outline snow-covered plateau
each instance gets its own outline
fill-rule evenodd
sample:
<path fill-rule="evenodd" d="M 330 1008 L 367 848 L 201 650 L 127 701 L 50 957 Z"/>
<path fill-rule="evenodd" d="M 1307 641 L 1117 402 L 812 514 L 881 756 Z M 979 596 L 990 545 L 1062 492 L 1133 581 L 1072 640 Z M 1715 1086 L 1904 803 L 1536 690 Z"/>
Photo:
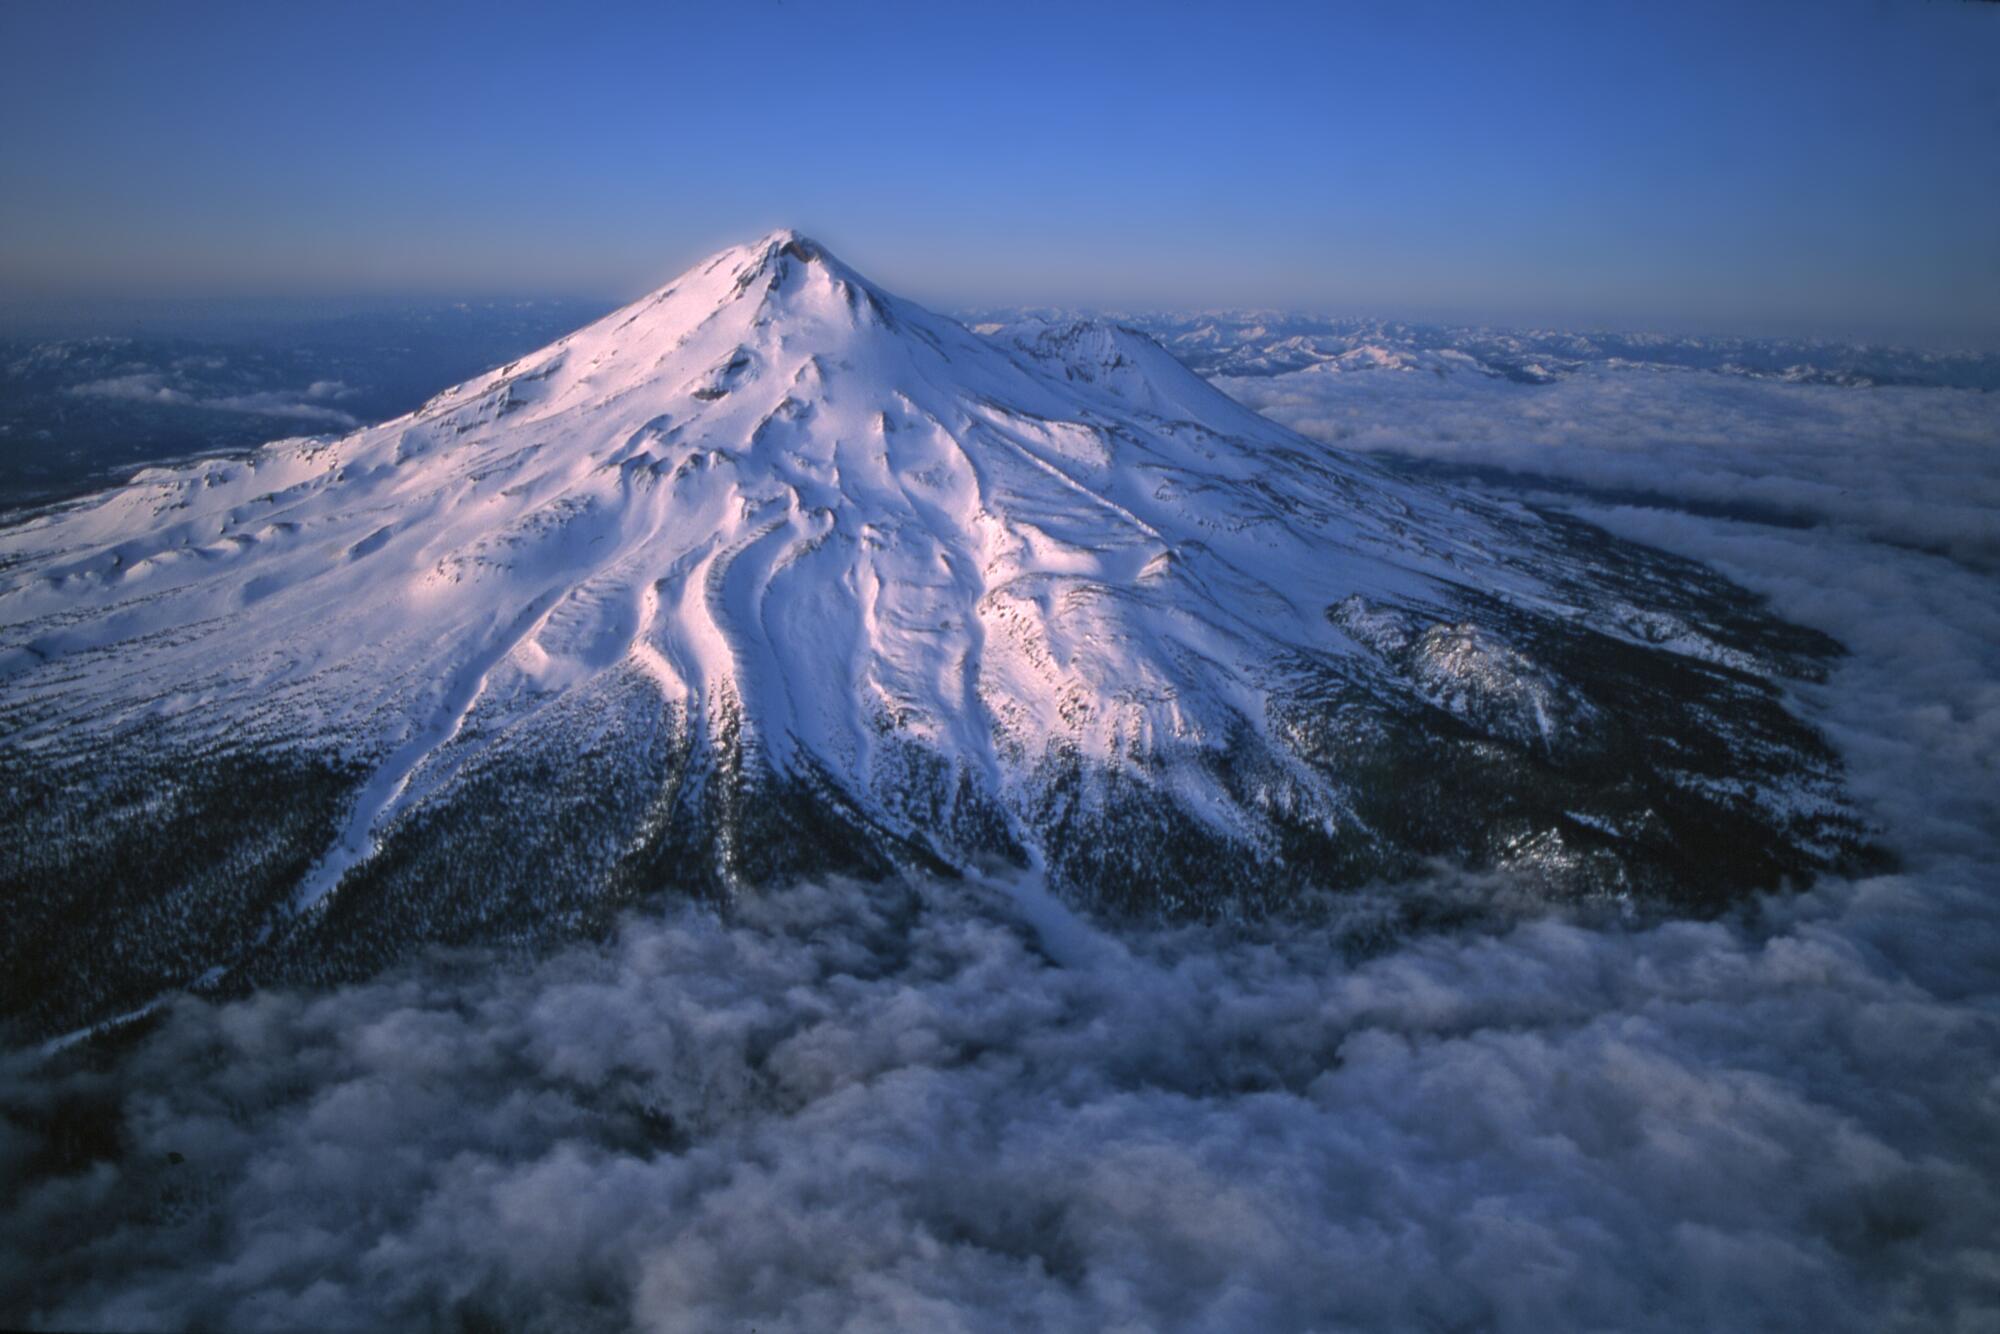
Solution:
<path fill-rule="evenodd" d="M 1316 912 L 1329 892 L 1397 884 L 1439 862 L 1500 872 L 1552 899 L 1701 912 L 1871 855 L 1832 749 L 1789 708 L 1787 682 L 1818 678 L 1841 650 L 1705 568 L 1559 515 L 1434 482 L 1298 435 L 1230 400 L 1143 333 L 1113 322 L 1043 318 L 973 330 L 886 293 L 796 232 L 718 253 L 652 295 L 380 426 L 137 475 L 127 486 L 13 518 L 0 531 L 0 868 L 10 911 L 4 1011 L 35 1033 L 57 1034 L 144 1006 L 171 989 L 356 977 L 422 942 L 539 943 L 604 928 L 621 908 L 662 891 L 720 899 L 801 875 L 1028 869 L 1063 900 L 1109 913 L 1197 919 Z"/>

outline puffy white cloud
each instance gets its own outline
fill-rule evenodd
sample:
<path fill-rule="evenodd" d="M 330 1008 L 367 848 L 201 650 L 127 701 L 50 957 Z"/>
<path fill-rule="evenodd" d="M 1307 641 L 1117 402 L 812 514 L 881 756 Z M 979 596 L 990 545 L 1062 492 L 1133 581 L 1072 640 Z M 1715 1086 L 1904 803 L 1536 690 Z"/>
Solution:
<path fill-rule="evenodd" d="M 130 1141 L 121 1162 L 19 1188 L 10 1212 L 18 1320 L 94 1328 L 399 1326 L 480 1310 L 516 1327 L 841 1328 L 1468 1326 L 1682 1328 L 1766 1324 L 1872 1328 L 1940 1319 L 1965 1301 L 1996 1255 L 1992 1069 L 2000 1044 L 1990 1013 L 1922 991 L 1844 936 L 1844 920 L 1913 892 L 1906 877 L 1831 890 L 1783 930 L 1682 922 L 1626 932 L 1542 919 L 1493 935 L 1422 940 L 1362 963 L 1281 930 L 1142 932 L 1076 969 L 1049 960 L 1003 893 L 979 886 L 810 887 L 754 902 L 730 925 L 696 914 L 631 922 L 615 943 L 518 970 L 475 958 L 320 997 L 268 995 L 220 1008 L 187 1004 L 110 1075 L 10 1071 L 11 1104 L 121 1100 Z"/>
<path fill-rule="evenodd" d="M 70 396 L 177 405 L 193 404 L 196 400 L 188 392 L 168 384 L 166 375 L 158 372 L 133 372 L 77 384 L 66 391 Z"/>
<path fill-rule="evenodd" d="M 200 400 L 200 406 L 230 412 L 294 419 L 350 429 L 360 423 L 351 414 L 316 402 L 301 402 L 289 395 L 276 391 L 259 391 L 250 393 L 219 396 Z M 309 392 L 307 398 L 316 399 L 325 396 Z"/>

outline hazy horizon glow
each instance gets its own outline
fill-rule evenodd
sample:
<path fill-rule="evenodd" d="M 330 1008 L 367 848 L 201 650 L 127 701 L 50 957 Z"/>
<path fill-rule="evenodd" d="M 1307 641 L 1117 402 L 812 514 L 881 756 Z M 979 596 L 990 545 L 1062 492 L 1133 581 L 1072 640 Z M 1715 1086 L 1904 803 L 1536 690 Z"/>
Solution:
<path fill-rule="evenodd" d="M 1966 3 L 1528 4 L 1505 11 L 1421 2 L 1383 13 L 1343 6 L 937 8 L 779 3 L 590 16 L 524 7 L 52 5 L 30 0 L 0 12 L 0 300 L 530 293 L 631 297 L 711 250 L 782 224 L 807 230 L 879 280 L 932 305 L 1281 306 L 1452 320 L 1836 334 L 1933 342 L 2000 342 L 2000 6 Z"/>

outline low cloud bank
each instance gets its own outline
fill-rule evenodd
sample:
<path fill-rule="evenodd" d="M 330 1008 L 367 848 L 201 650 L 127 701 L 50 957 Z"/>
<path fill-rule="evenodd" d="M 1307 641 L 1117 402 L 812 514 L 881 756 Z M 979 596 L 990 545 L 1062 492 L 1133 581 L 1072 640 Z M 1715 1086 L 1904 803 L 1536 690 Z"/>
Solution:
<path fill-rule="evenodd" d="M 327 405 L 329 401 L 350 396 L 352 391 L 340 381 L 315 381 L 300 394 L 268 390 L 223 394 L 207 393 L 179 372 L 178 366 L 176 372 L 136 371 L 74 385 L 64 391 L 71 396 L 180 407 L 304 421 L 345 428 L 358 427 L 359 421 L 349 413 Z M 223 363 L 216 360 L 200 368 L 220 367 Z"/>
<path fill-rule="evenodd" d="M 1824 1331 L 1990 1327 L 2000 1320 L 2000 886 L 2000 589 L 1977 562 L 1909 548 L 1893 505 L 1929 494 L 1904 476 L 1912 449 L 1996 486 L 1994 454 L 1887 436 L 1856 504 L 1819 503 L 1812 527 L 1770 527 L 1652 507 L 1594 505 L 1588 518 L 1711 561 L 1855 651 L 1799 702 L 1835 738 L 1904 869 L 1768 900 L 1734 921 L 1631 926 L 1523 916 L 1361 957 L 1349 936 L 1253 926 L 1102 933 L 1021 886 L 819 885 L 754 899 L 728 923 L 694 911 L 629 922 L 615 941 L 529 966 L 465 955 L 336 993 L 177 1005 L 163 1027 L 104 1068 L 49 1066 L 21 1053 L 0 1065 L 0 1323 L 108 1329 L 410 1327 L 737 1329 L 1811 1328 Z M 1587 480 L 1624 453 L 1649 493 L 1703 499 L 1714 469 L 1755 470 L 1806 497 L 1825 470 L 1772 429 L 1769 446 L 1697 440 L 1677 452 L 1537 445 L 1535 471 Z M 1854 428 L 1828 466 L 1866 478 L 1865 430 Z M 1492 897 L 1498 885 L 1441 878 L 1423 892 Z"/>
<path fill-rule="evenodd" d="M 1266 378 L 1217 379 L 1224 391 L 1303 434 L 1342 446 L 1448 463 L 1553 476 L 1588 488 L 1645 493 L 1663 504 L 1690 503 L 1756 510 L 2000 568 L 2000 394 L 1968 389 L 1886 387 L 1866 389 L 1776 383 L 1706 372 L 1592 366 L 1548 385 L 1522 385 L 1470 374 L 1306 371 Z"/>

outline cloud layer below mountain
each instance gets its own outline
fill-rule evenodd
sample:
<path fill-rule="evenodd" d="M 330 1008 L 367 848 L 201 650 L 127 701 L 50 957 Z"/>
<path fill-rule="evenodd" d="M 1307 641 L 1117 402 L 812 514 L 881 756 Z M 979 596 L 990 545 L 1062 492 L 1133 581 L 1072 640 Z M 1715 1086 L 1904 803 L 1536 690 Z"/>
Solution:
<path fill-rule="evenodd" d="M 112 1329 L 499 1325 L 543 1329 L 1691 1328 L 1970 1329 L 2000 1321 L 2000 901 L 2000 651 L 2000 593 L 1991 577 L 2000 476 L 1991 407 L 1948 391 L 1718 389 L 1691 375 L 1636 388 L 1592 375 L 1532 389 L 1365 375 L 1316 400 L 1279 376 L 1258 406 L 1345 443 L 1534 473 L 1598 523 L 1710 561 L 1854 651 L 1801 705 L 1834 737 L 1902 868 L 1770 899 L 1728 922 L 1611 923 L 1510 912 L 1504 885 L 1442 875 L 1422 892 L 1496 904 L 1482 928 L 1366 949 L 1374 904 L 1357 898 L 1347 930 L 1305 935 L 1275 926 L 1103 932 L 1024 885 L 810 886 L 753 901 L 727 923 L 696 911 L 630 921 L 613 943 L 530 964 L 462 955 L 337 993 L 177 1005 L 163 1026 L 109 1064 L 52 1065 L 20 1052 L 1 1069 L 0 1322 Z M 1788 511 L 1785 525 L 1715 515 L 1744 493 Z"/>
<path fill-rule="evenodd" d="M 1778 382 L 1692 370 L 1626 369 L 1599 363 L 1546 385 L 1524 385 L 1468 373 L 1348 372 L 1319 368 L 1270 377 L 1217 379 L 1224 391 L 1303 434 L 1347 448 L 1551 477 L 1585 488 L 1638 493 L 1662 508 L 1695 505 L 1839 528 L 1882 542 L 1909 545 L 1996 568 L 2000 561 L 2000 394 L 1971 389 L 1886 387 L 1862 389 Z"/>
<path fill-rule="evenodd" d="M 267 390 L 240 393 L 208 394 L 181 375 L 178 368 L 173 372 L 149 370 L 137 371 L 77 384 L 64 391 L 72 397 L 108 399 L 153 405 L 186 407 L 282 419 L 293 419 L 332 427 L 352 428 L 360 423 L 350 414 L 326 404 L 352 393 L 341 381 L 314 381 L 301 395 Z"/>

